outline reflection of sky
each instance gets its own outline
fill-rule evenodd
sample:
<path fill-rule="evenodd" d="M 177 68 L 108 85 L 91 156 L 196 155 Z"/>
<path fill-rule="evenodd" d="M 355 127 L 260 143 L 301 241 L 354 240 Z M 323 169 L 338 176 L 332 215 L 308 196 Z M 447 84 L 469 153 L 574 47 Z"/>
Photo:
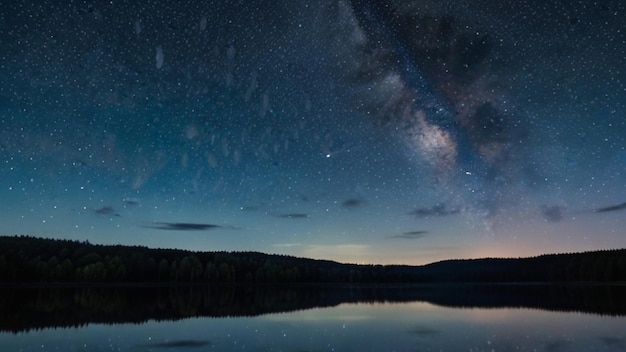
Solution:
<path fill-rule="evenodd" d="M 187 319 L 174 322 L 150 322 L 142 324 L 103 325 L 93 324 L 75 329 L 48 329 L 17 334 L 0 334 L 2 346 L 11 350 L 114 350 L 118 351 L 199 350 L 209 349 L 219 351 L 249 350 L 316 351 L 358 350 L 375 351 L 448 350 L 510 351 L 517 350 L 562 351 L 623 350 L 626 343 L 624 332 L 624 318 L 533 310 L 509 309 L 457 309 L 437 307 L 426 303 L 413 302 L 404 304 L 343 304 L 333 308 L 315 309 L 245 318 L 205 318 Z"/>
<path fill-rule="evenodd" d="M 447 8 L 435 4 L 388 1 L 393 14 L 373 3 L 345 1 L 309 5 L 297 0 L 272 9 L 186 1 L 184 5 L 159 1 L 139 6 L 131 2 L 56 5 L 49 2 L 23 7 L 17 2 L 0 9 L 0 165 L 2 220 L 0 233 L 203 250 L 250 250 L 363 263 L 422 263 L 452 257 L 507 256 L 624 247 L 625 207 L 593 212 L 626 202 L 626 117 L 623 64 L 624 44 L 623 4 L 612 2 L 600 5 L 547 5 L 526 1 L 515 5 L 515 18 L 485 2 Z M 154 222 L 221 226 L 193 231 L 159 229 Z M 482 44 L 462 46 L 468 38 Z"/>

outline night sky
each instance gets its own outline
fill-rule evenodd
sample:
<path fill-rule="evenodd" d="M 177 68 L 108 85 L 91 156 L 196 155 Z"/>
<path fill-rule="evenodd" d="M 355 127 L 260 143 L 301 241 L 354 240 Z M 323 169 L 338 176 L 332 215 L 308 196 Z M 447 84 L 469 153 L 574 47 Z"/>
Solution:
<path fill-rule="evenodd" d="M 411 1 L 371 0 L 271 1 L 18 1 L 0 1 L 0 234 L 72 239 L 101 244 L 123 244 L 198 250 L 256 251 L 360 263 L 394 263 L 421 264 L 449 258 L 505 257 L 626 247 L 626 5 L 620 1 Z"/>

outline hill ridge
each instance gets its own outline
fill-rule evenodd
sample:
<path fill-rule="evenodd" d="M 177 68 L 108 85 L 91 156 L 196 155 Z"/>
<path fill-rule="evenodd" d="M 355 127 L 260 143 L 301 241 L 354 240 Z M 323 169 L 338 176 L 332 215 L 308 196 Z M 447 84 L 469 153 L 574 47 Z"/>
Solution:
<path fill-rule="evenodd" d="M 391 265 L 342 263 L 335 261 L 249 251 L 196 251 L 177 249 L 152 248 L 140 246 L 92 244 L 87 241 L 43 238 L 31 236 L 0 236 L 0 282 L 11 283 L 56 282 L 162 282 L 166 283 L 237 282 L 253 283 L 336 282 L 399 282 L 403 283 L 448 282 L 609 281 L 626 281 L 626 249 L 613 249 L 589 251 L 576 253 L 545 254 L 524 258 L 494 258 L 450 259 L 419 266 L 398 264 Z"/>

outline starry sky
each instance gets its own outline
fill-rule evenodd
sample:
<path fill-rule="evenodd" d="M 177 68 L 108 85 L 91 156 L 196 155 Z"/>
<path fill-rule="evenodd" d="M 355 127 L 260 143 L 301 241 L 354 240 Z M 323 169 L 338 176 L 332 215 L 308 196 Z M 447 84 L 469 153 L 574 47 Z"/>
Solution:
<path fill-rule="evenodd" d="M 290 1 L 68 1 L 1 1 L 0 24 L 0 234 L 85 240 L 100 244 L 122 244 L 197 250 L 257 251 L 358 263 L 421 264 L 449 258 L 508 257 L 626 247 L 626 42 L 625 3 L 618 1 L 589 2 L 524 0 L 511 3 L 491 1 L 298 0 Z"/>

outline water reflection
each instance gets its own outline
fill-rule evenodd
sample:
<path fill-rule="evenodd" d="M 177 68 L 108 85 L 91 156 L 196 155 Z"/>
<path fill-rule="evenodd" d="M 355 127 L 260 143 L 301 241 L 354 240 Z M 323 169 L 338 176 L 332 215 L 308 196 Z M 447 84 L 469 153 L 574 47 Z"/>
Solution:
<path fill-rule="evenodd" d="M 1 318 L 0 346 L 7 350 L 167 351 L 190 350 L 228 351 L 232 350 L 277 351 L 412 351 L 438 350 L 495 351 L 523 350 L 552 351 L 626 350 L 626 286 L 598 286 L 564 285 L 559 286 L 475 285 L 471 286 L 418 286 L 406 287 L 344 286 L 252 287 L 234 286 L 214 287 L 56 288 L 4 289 L 0 291 L 0 308 Z"/>

